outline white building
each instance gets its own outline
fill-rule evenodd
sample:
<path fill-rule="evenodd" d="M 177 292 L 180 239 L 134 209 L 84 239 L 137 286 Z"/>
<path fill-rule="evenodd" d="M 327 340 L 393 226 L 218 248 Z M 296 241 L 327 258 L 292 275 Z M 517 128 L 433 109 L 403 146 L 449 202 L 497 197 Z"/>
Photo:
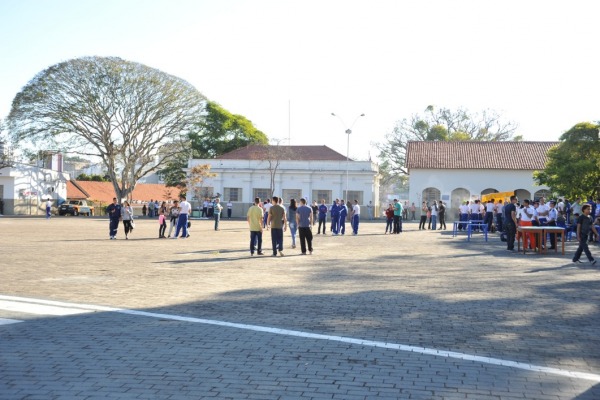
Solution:
<path fill-rule="evenodd" d="M 271 197 L 271 176 L 274 178 L 273 194 L 283 198 L 284 204 L 289 204 L 290 199 L 307 198 L 310 204 L 314 199 L 319 203 L 323 198 L 329 205 L 335 198 L 357 200 L 359 204 L 378 203 L 379 181 L 378 165 L 370 161 L 358 161 L 350 160 L 326 146 L 267 146 L 253 145 L 230 152 L 215 159 L 194 159 L 189 161 L 188 167 L 205 164 L 210 164 L 212 173 L 216 173 L 216 177 L 206 179 L 200 192 L 200 197 L 210 197 L 219 193 L 223 204 L 232 201 L 234 205 L 233 217 L 245 217 L 248 206 L 253 203 L 255 196 L 264 199 Z M 360 213 L 366 216 L 367 210 L 364 206 Z M 348 196 L 345 195 L 348 187 Z"/>
<path fill-rule="evenodd" d="M 68 174 L 61 172 L 57 170 L 22 164 L 16 164 L 12 167 L 8 167 L 0 169 L 0 192 L 1 208 L 0 213 L 7 215 L 45 215 L 45 201 L 52 198 L 54 207 L 55 207 L 66 199 L 67 182 L 70 178 Z"/>
<path fill-rule="evenodd" d="M 409 202 L 414 202 L 419 211 L 422 201 L 443 200 L 448 206 L 447 219 L 454 219 L 458 212 L 458 208 L 462 201 L 478 199 L 485 194 L 501 192 L 515 191 L 519 199 L 531 199 L 550 195 L 549 187 L 536 185 L 533 178 L 534 171 L 545 169 L 548 150 L 559 142 L 485 142 L 465 141 L 453 142 L 431 141 L 417 141 L 408 143 L 407 149 L 406 166 L 409 172 Z"/>

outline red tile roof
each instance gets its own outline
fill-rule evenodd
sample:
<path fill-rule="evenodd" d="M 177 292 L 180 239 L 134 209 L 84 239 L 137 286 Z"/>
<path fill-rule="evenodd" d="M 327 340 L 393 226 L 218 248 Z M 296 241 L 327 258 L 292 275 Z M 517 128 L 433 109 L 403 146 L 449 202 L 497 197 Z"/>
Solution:
<path fill-rule="evenodd" d="M 82 181 L 69 181 L 67 184 L 67 198 L 72 199 L 85 199 L 98 202 L 110 203 L 115 195 L 112 183 L 108 182 Z M 137 184 L 132 194 L 132 201 L 148 201 L 151 199 L 159 201 L 177 199 L 180 193 L 179 189 L 175 187 L 167 187 L 163 184 Z"/>
<path fill-rule="evenodd" d="M 440 141 L 412 141 L 407 143 L 406 168 L 411 169 L 503 169 L 526 170 L 541 170 L 545 168 L 548 150 L 560 142 L 529 142 L 509 141 L 501 142 L 459 141 L 448 142 Z"/>
<path fill-rule="evenodd" d="M 277 152 L 280 160 L 322 161 L 346 161 L 346 156 L 339 153 L 326 146 L 289 146 L 257 145 L 249 145 L 249 146 L 237 149 L 228 153 L 222 155 L 217 159 L 246 160 L 261 160 L 268 159 L 270 154 Z"/>

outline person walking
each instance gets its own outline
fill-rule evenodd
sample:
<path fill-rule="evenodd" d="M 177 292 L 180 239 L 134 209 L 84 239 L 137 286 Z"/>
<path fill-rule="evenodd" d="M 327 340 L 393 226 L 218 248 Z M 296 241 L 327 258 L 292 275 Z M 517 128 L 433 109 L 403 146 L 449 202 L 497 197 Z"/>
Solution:
<path fill-rule="evenodd" d="M 124 201 L 124 203 L 121 209 L 121 218 L 123 222 L 124 231 L 126 240 L 128 239 L 128 234 L 133 231 L 133 209 L 128 201 Z"/>
<path fill-rule="evenodd" d="M 188 215 L 191 210 L 191 204 L 185 200 L 185 199 L 182 195 L 181 200 L 179 206 L 179 210 L 180 208 L 175 235 L 174 234 L 173 239 L 177 239 L 181 230 L 182 232 L 181 240 L 188 237 L 187 227 L 188 223 Z"/>
<path fill-rule="evenodd" d="M 287 228 L 286 211 L 279 203 L 280 199 L 276 196 L 273 196 L 270 209 L 269 207 L 267 222 L 267 226 L 270 226 L 271 232 L 272 247 L 273 251 L 273 256 L 277 256 L 278 250 L 280 256 L 284 257 L 283 248 L 283 234 Z"/>
<path fill-rule="evenodd" d="M 290 230 L 292 242 L 292 249 L 296 248 L 296 237 L 297 229 L 296 214 L 298 207 L 295 199 L 291 199 L 287 214 L 287 219 Z"/>
<path fill-rule="evenodd" d="M 302 198 L 300 200 L 301 205 L 296 212 L 296 222 L 298 227 L 301 249 L 301 254 L 306 256 L 306 252 L 308 248 L 309 254 L 313 253 L 312 241 L 313 237 L 311 229 L 314 221 L 313 217 L 313 213 L 311 208 L 307 206 L 306 199 Z"/>
<path fill-rule="evenodd" d="M 359 224 L 360 220 L 360 207 L 356 198 L 354 201 L 352 217 L 352 224 L 351 224 L 353 231 L 353 235 L 357 235 L 358 233 Z"/>
<path fill-rule="evenodd" d="M 325 203 L 325 199 L 322 199 L 321 204 L 318 209 L 318 230 L 317 234 L 320 234 L 321 230 L 321 226 L 323 226 L 323 234 L 326 235 L 326 219 L 328 211 L 328 207 Z"/>
<path fill-rule="evenodd" d="M 52 200 L 49 197 L 46 203 L 46 219 L 50 219 L 51 217 Z"/>
<path fill-rule="evenodd" d="M 117 235 L 119 222 L 121 218 L 121 205 L 117 203 L 117 199 L 113 197 L 113 202 L 107 207 L 106 211 L 109 217 L 109 235 L 111 240 L 115 240 Z"/>
<path fill-rule="evenodd" d="M 257 255 L 263 255 L 262 248 L 263 217 L 263 210 L 260 206 L 261 199 L 257 196 L 254 200 L 254 204 L 250 207 L 247 213 L 247 220 L 249 225 L 250 235 L 250 251 L 252 257 L 256 249 Z"/>
<path fill-rule="evenodd" d="M 588 237 L 591 232 L 598 238 L 598 232 L 593 224 L 592 218 L 590 216 L 592 209 L 591 204 L 584 204 L 581 208 L 582 213 L 577 220 L 577 239 L 579 242 L 579 246 L 576 251 L 572 261 L 575 263 L 581 263 L 580 258 L 583 251 L 591 264 L 595 266 L 596 261 L 593 257 L 588 246 Z"/>
<path fill-rule="evenodd" d="M 179 204 L 178 200 L 174 200 L 172 207 L 169 210 L 169 220 L 170 222 L 169 231 L 166 237 L 171 238 L 172 230 L 176 227 L 180 209 L 179 208 Z"/>
<path fill-rule="evenodd" d="M 213 205 L 214 221 L 215 219 L 214 229 L 215 231 L 219 231 L 219 224 L 221 215 L 223 208 L 221 204 L 220 203 L 220 198 L 216 198 L 214 203 Z"/>

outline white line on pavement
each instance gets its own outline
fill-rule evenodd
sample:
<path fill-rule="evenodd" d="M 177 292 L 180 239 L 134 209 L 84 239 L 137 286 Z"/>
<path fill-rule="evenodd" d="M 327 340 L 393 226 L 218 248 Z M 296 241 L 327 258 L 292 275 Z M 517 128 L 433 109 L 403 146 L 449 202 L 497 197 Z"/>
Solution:
<path fill-rule="evenodd" d="M 13 324 L 22 322 L 25 322 L 21 320 L 7 319 L 0 318 L 0 326 L 5 325 Z"/>
<path fill-rule="evenodd" d="M 26 314 L 47 315 L 61 316 L 81 314 L 93 312 L 93 310 L 88 310 L 79 308 L 75 308 L 60 306 L 38 304 L 34 304 L 26 302 L 8 301 L 0 299 L 0 309 L 5 310 L 26 313 Z"/>
<path fill-rule="evenodd" d="M 572 371 L 489 357 L 485 357 L 444 350 L 399 344 L 359 339 L 347 337 L 326 335 L 299 331 L 213 320 L 182 316 L 116 308 L 94 305 L 70 303 L 0 295 L 0 300 L 38 305 L 47 305 L 85 312 L 101 311 L 156 318 L 185 322 L 196 323 L 240 329 L 289 336 L 318 340 L 322 340 L 403 351 L 433 356 L 471 361 L 487 364 L 515 368 L 535 372 L 539 372 L 579 379 L 600 382 L 600 374 Z"/>

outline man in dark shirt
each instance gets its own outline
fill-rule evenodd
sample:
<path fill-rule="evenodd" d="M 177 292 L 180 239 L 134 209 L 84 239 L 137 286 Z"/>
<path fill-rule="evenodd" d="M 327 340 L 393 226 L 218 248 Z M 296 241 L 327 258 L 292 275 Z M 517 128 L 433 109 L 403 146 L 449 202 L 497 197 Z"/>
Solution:
<path fill-rule="evenodd" d="M 506 224 L 507 240 L 507 250 L 514 251 L 514 246 L 516 231 L 517 224 L 516 215 L 516 205 L 518 198 L 514 195 L 510 197 L 510 203 L 504 207 L 504 220 Z"/>
<path fill-rule="evenodd" d="M 271 225 L 271 232 L 273 256 L 276 256 L 279 249 L 279 256 L 284 256 L 283 251 L 283 233 L 286 229 L 287 225 L 286 213 L 284 208 L 279 203 L 279 198 L 273 195 L 272 201 L 272 205 L 268 212 L 267 226 Z"/>
<path fill-rule="evenodd" d="M 109 227 L 109 231 L 110 239 L 112 240 L 116 239 L 116 235 L 118 230 L 118 227 L 121 216 L 121 205 L 117 203 L 117 199 L 113 197 L 113 203 L 108 206 L 106 210 L 110 220 Z"/>
<path fill-rule="evenodd" d="M 580 215 L 577 221 L 577 239 L 579 242 L 579 246 L 573 258 L 573 262 L 581 264 L 580 257 L 583 251 L 592 265 L 596 264 L 596 260 L 592 256 L 587 243 L 588 236 L 592 231 L 598 238 L 598 233 L 590 216 L 592 209 L 591 204 L 584 204 L 582 207 L 582 215 Z"/>

